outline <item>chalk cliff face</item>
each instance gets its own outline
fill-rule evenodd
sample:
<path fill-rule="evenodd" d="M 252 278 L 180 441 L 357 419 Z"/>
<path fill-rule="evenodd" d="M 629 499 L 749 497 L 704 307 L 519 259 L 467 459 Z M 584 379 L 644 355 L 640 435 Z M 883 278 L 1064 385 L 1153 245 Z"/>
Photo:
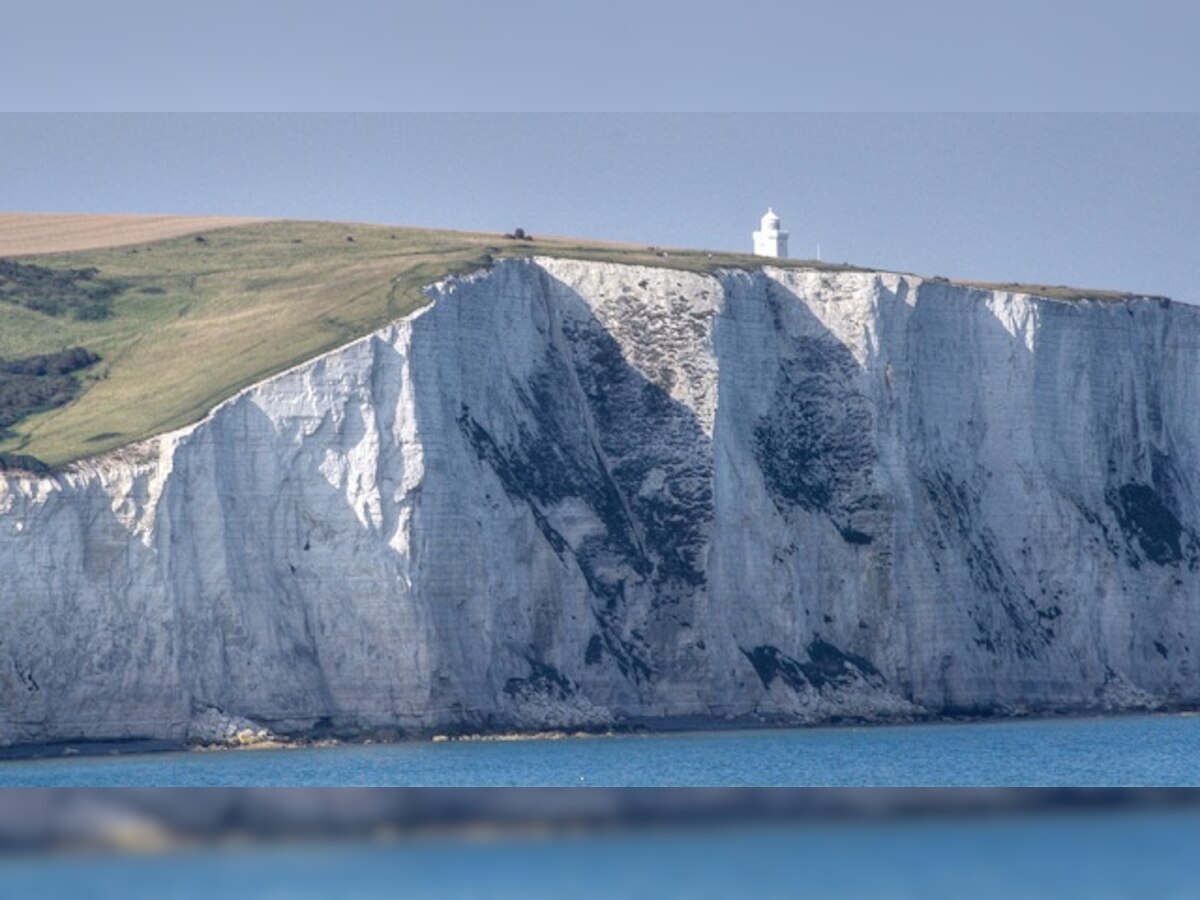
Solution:
<path fill-rule="evenodd" d="M 583 261 L 502 262 L 488 272 L 431 287 L 432 305 L 402 322 L 242 392 L 194 426 L 44 478 L 0 474 L 0 743 L 127 737 L 203 738 L 241 718 L 280 733 L 572 727 L 637 722 L 796 721 L 1200 703 L 1200 415 L 1200 313 L 1161 301 L 1059 302 L 880 273 L 829 273 L 771 268 L 709 276 Z"/>

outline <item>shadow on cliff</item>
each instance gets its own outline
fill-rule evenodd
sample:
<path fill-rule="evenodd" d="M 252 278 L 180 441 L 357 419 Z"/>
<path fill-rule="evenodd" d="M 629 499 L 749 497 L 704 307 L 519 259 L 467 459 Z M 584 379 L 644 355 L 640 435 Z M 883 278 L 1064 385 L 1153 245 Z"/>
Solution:
<path fill-rule="evenodd" d="M 905 492 L 910 512 L 904 523 L 916 533 L 897 533 L 894 540 L 925 548 L 930 557 L 923 572 L 909 568 L 894 583 L 909 611 L 927 610 L 910 617 L 910 688 L 918 701 L 944 714 L 988 715 L 1046 701 L 1053 679 L 1037 675 L 1038 666 L 1046 666 L 1056 634 L 1054 605 L 1028 583 L 1025 558 L 1012 556 L 1011 543 L 994 533 L 986 494 L 995 475 L 1014 476 L 1016 471 L 991 472 L 984 463 L 984 447 L 995 439 L 991 412 L 997 404 L 1032 404 L 1032 396 L 990 396 L 986 385 L 1020 384 L 1019 373 L 1030 365 L 1031 353 L 1022 335 L 1005 327 L 995 312 L 978 313 L 987 293 L 930 280 L 913 286 L 903 279 L 894 293 L 886 292 L 880 303 L 878 349 L 866 362 L 882 399 L 883 426 L 900 455 L 895 490 Z M 1006 461 L 1020 456 L 1015 446 L 1002 454 Z M 986 372 L 988 363 L 1005 371 Z M 1034 421 L 1032 408 L 1021 419 Z"/>
<path fill-rule="evenodd" d="M 565 569 L 581 573 L 594 626 L 584 645 L 566 629 L 527 627 L 516 613 L 520 600 L 496 597 L 496 606 L 513 609 L 508 630 L 525 635 L 506 648 L 476 647 L 506 679 L 503 692 L 522 701 L 538 697 L 563 704 L 581 692 L 630 716 L 655 708 L 655 717 L 789 715 L 820 697 L 833 707 L 850 691 L 870 694 L 876 710 L 900 710 L 877 666 L 826 627 L 773 630 L 770 611 L 762 612 L 762 627 L 730 635 L 725 611 L 709 622 L 712 605 L 768 604 L 751 572 L 737 596 L 712 597 L 708 571 L 714 519 L 714 449 L 705 424 L 670 392 L 689 369 L 663 347 L 692 327 L 703 330 L 702 352 L 740 352 L 716 338 L 708 321 L 698 324 L 696 308 L 671 307 L 669 285 L 658 285 L 662 295 L 646 296 L 650 281 L 613 285 L 612 294 L 591 301 L 530 263 L 525 275 L 538 280 L 530 306 L 503 304 L 504 312 L 526 316 L 537 359 L 520 377 L 497 386 L 495 373 L 520 370 L 477 346 L 478 333 L 507 334 L 512 328 L 476 319 L 453 358 L 468 368 L 462 395 L 450 397 L 434 383 L 418 391 L 418 418 L 452 418 L 476 463 L 491 473 L 514 504 L 528 508 L 541 545 Z M 870 399 L 859 390 L 859 366 L 848 349 L 827 331 L 801 300 L 764 276 L 754 276 L 758 289 L 749 300 L 768 321 L 754 340 L 778 341 L 779 370 L 747 388 L 767 397 L 763 413 L 746 435 L 773 504 L 786 521 L 796 509 L 828 519 L 838 539 L 854 549 L 890 541 L 887 500 L 876 483 Z M 457 316 L 482 316 L 477 306 L 497 299 L 449 297 L 417 324 L 430 338 Z M 435 555 L 445 561 L 469 556 L 468 534 L 444 537 Z M 430 594 L 423 601 L 434 610 L 461 609 L 471 598 Z M 488 588 L 448 577 L 428 579 L 468 593 Z M 771 699 L 776 681 L 792 689 L 800 701 Z M 625 688 L 611 689 L 610 667 L 615 667 Z M 764 351 L 753 342 L 739 351 L 752 358 Z M 713 387 L 727 400 L 723 370 Z M 417 366 L 415 380 L 426 379 L 433 366 Z M 449 616 L 439 628 L 448 636 L 457 626 Z M 660 697 L 689 696 L 686 707 Z M 469 503 L 470 488 L 460 487 L 460 503 Z M 792 595 L 786 601 L 797 607 L 807 599 Z M 710 656 L 733 645 L 733 656 Z M 727 305 L 718 316 L 738 315 Z"/>
<path fill-rule="evenodd" d="M 587 596 L 580 598 L 592 620 L 590 627 L 568 625 L 554 608 L 569 605 L 564 597 L 486 597 L 490 584 L 431 577 L 422 601 L 435 612 L 478 603 L 480 593 L 506 621 L 492 626 L 492 633 L 510 635 L 506 646 L 489 646 L 481 634 L 466 666 L 480 669 L 503 706 L 549 704 L 578 711 L 592 702 L 634 709 L 663 678 L 696 680 L 704 668 L 702 640 L 697 635 L 695 597 L 706 589 L 705 556 L 712 519 L 712 443 L 693 409 L 671 397 L 672 372 L 666 362 L 649 374 L 632 363 L 614 333 L 620 322 L 603 323 L 580 294 L 533 263 L 511 263 L 496 277 L 527 279 L 528 304 L 493 296 L 446 295 L 416 323 L 415 347 L 436 346 L 432 333 L 454 328 L 455 379 L 436 376 L 435 361 L 413 367 L 418 423 L 460 435 L 470 463 L 490 474 L 514 507 L 528 509 L 542 557 L 552 553 L 563 573 L 561 590 L 574 591 L 576 571 Z M 438 544 L 422 551 L 433 569 L 470 555 L 471 533 L 440 531 L 418 504 L 413 528 L 433 535 Z M 422 493 L 453 490 L 460 503 L 483 502 L 489 488 L 461 483 L 463 471 L 441 472 L 456 484 L 433 484 L 438 468 L 428 467 Z M 489 347 L 490 357 L 469 351 L 474 334 L 459 317 L 478 315 L 473 327 L 494 334 L 521 333 L 520 347 Z M 451 615 L 438 612 L 439 643 L 453 646 L 460 623 Z M 504 354 L 523 352 L 533 346 L 531 365 L 503 362 Z M 528 316 L 530 321 L 493 328 L 488 317 Z M 622 284 L 614 303 L 630 302 L 638 288 Z M 625 331 L 624 340 L 647 343 L 648 334 Z M 439 593 L 438 583 L 455 587 Z"/>
<path fill-rule="evenodd" d="M 776 563 L 786 572 L 799 563 L 845 566 L 841 575 L 807 580 L 834 596 L 788 596 L 775 630 L 794 646 L 769 642 L 743 649 L 767 689 L 779 681 L 800 693 L 836 677 L 846 687 L 890 683 L 899 694 L 938 714 L 986 714 L 1024 708 L 1082 707 L 1094 704 L 1116 673 L 1092 662 L 1089 685 L 1063 686 L 1061 665 L 1092 648 L 1064 647 L 1059 636 L 1073 598 L 1065 597 L 1064 575 L 1030 565 L 1040 549 L 1033 520 L 1021 545 L 994 531 L 997 504 L 1030 489 L 1025 481 L 1037 477 L 1033 492 L 1066 493 L 1042 471 L 989 470 L 989 460 L 1019 458 L 1020 448 L 1003 446 L 996 406 L 1014 407 L 1020 420 L 1038 424 L 1033 356 L 1018 325 L 1006 327 L 999 311 L 979 307 L 990 294 L 937 282 L 878 284 L 871 334 L 862 336 L 862 358 L 813 312 L 812 301 L 763 272 L 728 276 L 731 289 L 742 279 L 753 286 L 731 291 L 722 344 L 734 357 L 777 359 L 773 372 L 744 366 L 741 385 L 722 384 L 722 401 L 757 411 L 744 427 L 771 503 L 799 541 L 815 542 L 826 549 L 814 552 L 794 543 Z M 1106 520 L 1119 522 L 1128 545 L 1178 563 L 1181 530 L 1161 489 L 1108 483 L 1096 491 L 1103 500 L 1070 498 L 1107 538 Z M 824 518 L 853 554 L 839 548 L 833 534 L 802 523 Z M 1024 386 L 1028 393 L 999 396 L 990 391 L 1009 383 Z M 1034 431 L 1038 452 L 1058 437 Z M 827 612 L 811 623 L 795 614 L 802 605 L 804 616 L 821 607 Z M 834 293 L 824 304 L 855 303 Z M 844 619 L 856 608 L 862 616 L 857 625 Z M 850 316 L 840 327 L 866 328 Z"/>
<path fill-rule="evenodd" d="M 752 470 L 731 474 L 717 495 L 744 509 L 752 524 L 740 525 L 736 513 L 727 522 L 738 530 L 724 537 L 733 546 L 721 555 L 726 595 L 713 600 L 726 608 L 753 608 L 736 616 L 738 633 L 731 636 L 772 700 L 761 704 L 763 711 L 792 711 L 808 719 L 856 715 L 883 716 L 911 714 L 893 672 L 881 672 L 878 616 L 864 612 L 862 595 L 877 581 L 886 582 L 892 543 L 891 499 L 881 486 L 873 409 L 863 370 L 850 348 L 810 309 L 809 302 L 766 271 L 722 273 L 726 297 L 716 342 L 722 366 L 719 424 L 735 458 L 750 461 Z M 758 559 L 759 571 L 747 565 L 747 559 Z"/>
<path fill-rule="evenodd" d="M 1035 511 L 1012 507 L 1016 497 L 1076 513 L 1084 552 L 1110 557 L 1110 571 L 1156 569 L 1167 595 L 1173 570 L 1188 568 L 1197 555 L 1195 535 L 1179 520 L 1188 505 L 1169 453 L 1171 440 L 1155 389 L 1145 391 L 1148 425 L 1130 447 L 1117 436 L 1122 429 L 1104 420 L 1098 433 L 1109 435 L 1100 447 L 1073 449 L 1066 444 L 1061 419 L 1073 415 L 1073 385 L 1066 379 L 1063 343 L 1079 339 L 1083 316 L 1116 315 L 1120 341 L 1137 341 L 1133 307 L 1090 307 L 1073 302 L 1036 301 L 1036 323 L 1022 322 L 1002 295 L 925 280 L 914 289 L 902 279 L 895 293 L 881 293 L 873 352 L 864 361 L 863 376 L 873 384 L 880 437 L 898 449 L 903 469 L 884 492 L 906 499 L 917 534 L 895 534 L 895 541 L 929 546 L 931 571 L 900 573 L 893 587 L 934 614 L 913 616 L 909 642 L 914 700 L 943 712 L 979 714 L 1025 709 L 1083 709 L 1104 706 L 1140 679 L 1162 694 L 1168 650 L 1145 634 L 1128 662 L 1102 646 L 1073 644 L 1070 637 L 1103 628 L 1097 599 L 1106 591 L 1102 580 L 1079 582 L 1077 572 L 1061 571 L 1046 554 L 1062 540 Z M 1117 411 L 1123 376 L 1112 376 L 1115 359 L 1092 357 L 1087 382 L 1095 390 L 1114 390 L 1107 407 Z M 1154 590 L 1155 598 L 1127 597 L 1136 618 L 1140 607 L 1174 603 Z M 1021 330 L 1036 325 L 1037 355 Z M 1104 467 L 1088 465 L 1093 453 L 1106 459 Z"/>

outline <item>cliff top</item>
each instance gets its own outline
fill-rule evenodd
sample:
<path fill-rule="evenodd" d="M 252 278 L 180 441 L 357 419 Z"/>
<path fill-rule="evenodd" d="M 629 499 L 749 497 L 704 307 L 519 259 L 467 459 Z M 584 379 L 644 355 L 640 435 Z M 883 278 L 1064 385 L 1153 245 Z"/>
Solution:
<path fill-rule="evenodd" d="M 749 255 L 668 249 L 567 238 L 528 238 L 491 234 L 343 223 L 174 217 L 0 215 L 0 464 L 58 466 L 191 423 L 238 390 L 366 334 L 426 303 L 422 288 L 449 275 L 476 270 L 502 258 L 549 256 L 707 272 L 720 268 L 756 269 L 769 261 Z M 954 282 L 984 289 L 1029 293 L 1056 299 L 1124 300 L 1132 295 L 1051 286 Z M 875 271 L 850 265 L 801 260 L 770 260 L 769 265 L 839 271 Z"/>

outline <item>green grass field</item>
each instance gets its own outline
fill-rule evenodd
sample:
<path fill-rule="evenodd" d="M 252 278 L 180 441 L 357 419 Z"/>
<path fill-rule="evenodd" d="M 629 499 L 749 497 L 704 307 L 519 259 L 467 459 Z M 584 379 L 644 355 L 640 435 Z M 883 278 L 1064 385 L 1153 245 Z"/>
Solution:
<path fill-rule="evenodd" d="M 720 267 L 756 268 L 763 261 L 753 256 L 672 250 L 666 255 L 648 248 L 559 240 L 515 241 L 498 235 L 334 223 L 276 221 L 227 228 L 146 244 L 14 259 L 56 269 L 98 268 L 100 277 L 121 282 L 108 318 L 85 320 L 47 313 L 0 301 L 0 359 L 18 359 L 81 345 L 101 356 L 101 362 L 82 372 L 83 393 L 70 404 L 25 418 L 0 443 L 0 453 L 29 454 L 55 467 L 197 421 L 216 404 L 246 386 L 370 332 L 426 303 L 420 288 L 453 273 L 474 270 L 506 256 L 547 255 L 705 271 Z M 1055 288 L 1037 291 L 1066 298 L 1104 294 Z M 790 260 L 781 264 L 835 270 L 854 267 Z"/>

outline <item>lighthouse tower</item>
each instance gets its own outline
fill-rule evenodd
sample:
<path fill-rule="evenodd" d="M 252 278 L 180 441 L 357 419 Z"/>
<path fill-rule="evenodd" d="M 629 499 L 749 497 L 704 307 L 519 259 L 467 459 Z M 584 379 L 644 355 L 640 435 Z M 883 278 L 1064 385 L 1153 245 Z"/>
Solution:
<path fill-rule="evenodd" d="M 788 232 L 780 230 L 780 220 L 770 207 L 761 219 L 759 230 L 753 232 L 753 251 L 754 255 L 779 258 L 787 257 L 787 250 Z"/>

